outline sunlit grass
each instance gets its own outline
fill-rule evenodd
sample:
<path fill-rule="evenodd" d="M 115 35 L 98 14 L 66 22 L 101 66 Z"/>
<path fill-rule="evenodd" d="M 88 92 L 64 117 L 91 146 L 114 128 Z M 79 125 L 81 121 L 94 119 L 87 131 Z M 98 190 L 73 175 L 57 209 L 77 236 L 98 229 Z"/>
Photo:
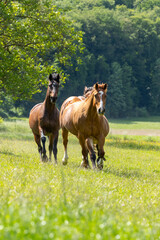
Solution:
<path fill-rule="evenodd" d="M 60 134 L 58 146 L 58 165 L 46 163 L 44 164 L 40 163 L 37 148 L 27 122 L 19 121 L 15 129 L 12 123 L 5 123 L 6 131 L 1 130 L 0 139 L 0 239 L 47 239 L 74 239 L 127 239 L 150 239 L 160 239 L 160 153 L 160 143 L 159 138 L 128 136 L 111 136 L 107 138 L 105 144 L 106 160 L 103 171 L 94 171 L 91 169 L 87 170 L 80 168 L 81 158 L 81 149 L 77 139 L 70 135 L 68 146 L 69 161 L 67 167 L 61 164 L 63 153 L 62 139 Z M 12 138 L 4 136 L 10 132 Z M 30 137 L 26 140 L 26 133 Z M 22 132 L 16 129 L 23 128 Z M 16 133 L 19 134 L 16 138 Z"/>

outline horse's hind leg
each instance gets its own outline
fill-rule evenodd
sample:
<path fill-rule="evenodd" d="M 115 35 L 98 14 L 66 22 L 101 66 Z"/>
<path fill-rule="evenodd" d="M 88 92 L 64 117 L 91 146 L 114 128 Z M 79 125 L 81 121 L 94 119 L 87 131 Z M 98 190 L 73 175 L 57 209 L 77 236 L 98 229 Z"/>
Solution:
<path fill-rule="evenodd" d="M 101 139 L 98 143 L 97 147 L 98 153 L 97 166 L 101 171 L 103 168 L 103 161 L 105 161 L 104 154 L 105 154 L 104 149 L 103 147 L 105 142 L 105 138 L 101 138 Z"/>
<path fill-rule="evenodd" d="M 82 135 L 78 135 L 80 146 L 81 144 L 82 150 L 82 161 L 81 166 L 86 168 L 90 168 L 88 160 L 88 151 L 85 141 L 84 137 Z"/>
<path fill-rule="evenodd" d="M 63 165 L 66 165 L 68 161 L 67 149 L 68 137 L 68 131 L 64 128 L 62 128 L 62 135 L 63 141 L 64 151 L 64 155 L 62 161 Z"/>
<path fill-rule="evenodd" d="M 86 138 L 86 143 L 90 156 L 91 162 L 92 160 L 92 166 L 94 170 L 96 167 L 96 163 L 95 162 L 96 158 L 96 154 L 95 153 L 92 139 L 88 138 L 87 140 Z"/>

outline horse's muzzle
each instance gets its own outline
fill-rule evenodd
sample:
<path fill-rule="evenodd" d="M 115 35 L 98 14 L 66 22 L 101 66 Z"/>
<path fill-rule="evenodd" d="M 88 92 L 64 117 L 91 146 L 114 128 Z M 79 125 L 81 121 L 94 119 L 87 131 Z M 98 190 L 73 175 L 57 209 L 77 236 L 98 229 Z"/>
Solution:
<path fill-rule="evenodd" d="M 99 108 L 98 110 L 98 114 L 101 115 L 103 115 L 105 112 L 105 108 L 101 109 L 103 108 Z"/>
<path fill-rule="evenodd" d="M 57 99 L 57 97 L 50 97 L 50 99 L 51 103 L 55 103 Z"/>

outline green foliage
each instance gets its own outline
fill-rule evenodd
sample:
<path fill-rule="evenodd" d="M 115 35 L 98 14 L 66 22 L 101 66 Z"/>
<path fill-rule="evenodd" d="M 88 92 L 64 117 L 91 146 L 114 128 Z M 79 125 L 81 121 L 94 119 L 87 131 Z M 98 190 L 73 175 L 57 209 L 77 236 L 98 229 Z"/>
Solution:
<path fill-rule="evenodd" d="M 5 118 L 9 118 L 9 116 L 11 117 L 15 116 L 19 117 L 23 115 L 24 111 L 23 107 L 21 106 L 16 106 L 16 103 L 10 95 L 6 95 L 6 94 L 1 92 L 0 97 L 1 101 L 0 110 L 0 117 Z"/>
<path fill-rule="evenodd" d="M 69 162 L 67 166 L 61 166 L 61 159 L 63 155 L 62 139 L 59 137 L 58 150 L 58 165 L 40 163 L 36 144 L 33 143 L 33 136 L 28 126 L 28 120 L 16 120 L 12 121 L 5 121 L 0 125 L 0 129 L 3 135 L 0 135 L 0 167 L 1 171 L 0 178 L 0 239 L 67 239 L 143 239 L 158 239 L 160 234 L 159 224 L 159 180 L 160 166 L 159 161 L 160 139 L 156 138 L 155 140 L 137 138 L 112 136 L 106 139 L 105 148 L 107 160 L 103 171 L 84 170 L 80 168 L 81 156 L 80 146 L 76 138 L 70 136 L 68 149 L 69 153 Z M 21 133 L 20 141 L 16 136 Z M 149 123 L 142 122 L 144 126 Z M 130 126 L 134 121 L 130 120 Z"/>
<path fill-rule="evenodd" d="M 152 10 L 153 8 L 158 6 L 159 8 L 160 6 L 160 2 L 157 0 L 146 0 L 140 1 L 142 0 L 136 0 L 134 3 L 134 5 L 137 9 L 142 10 Z"/>
<path fill-rule="evenodd" d="M 0 1 L 1 14 L 0 41 L 0 50 L 1 54 L 0 63 L 0 88 L 4 89 L 15 98 L 19 97 L 22 99 L 31 97 L 39 89 L 40 85 L 46 83 L 47 74 L 55 70 L 60 71 L 59 66 L 69 63 L 71 56 L 76 52 L 82 50 L 82 32 L 76 32 L 70 22 L 58 11 L 51 1 L 43 1 L 23 0 L 21 1 Z M 53 52 L 52 57 L 52 61 L 48 62 L 46 56 L 49 51 Z"/>
<path fill-rule="evenodd" d="M 151 105 L 152 111 L 156 113 L 157 110 L 160 111 L 160 80 L 159 82 L 160 76 L 160 59 L 157 59 L 157 60 L 154 67 L 153 72 L 152 82 L 151 87 Z"/>
<path fill-rule="evenodd" d="M 10 90 L 17 88 L 13 93 L 19 92 L 21 100 L 26 95 L 30 96 L 30 92 L 34 93 L 38 89 L 42 89 L 41 84 L 46 82 L 45 80 L 51 68 L 56 70 L 65 72 L 67 78 L 62 80 L 64 88 L 60 90 L 58 101 L 59 108 L 64 100 L 68 97 L 74 95 L 82 95 L 84 86 L 92 86 L 96 81 L 109 83 L 107 104 L 108 116 L 115 117 L 121 117 L 134 116 L 146 115 L 160 114 L 158 84 L 159 75 L 158 70 L 160 51 L 160 5 L 158 0 L 132 0 L 128 1 L 124 0 L 75 0 L 37 1 L 31 6 L 32 0 L 17 2 L 7 1 L 2 16 L 6 21 L 2 21 L 2 29 L 9 32 L 12 45 L 7 49 L 8 39 L 2 41 L 3 45 L 2 52 L 4 60 L 2 65 L 3 67 L 1 86 L 5 84 L 9 85 Z M 21 102 L 27 116 L 30 109 L 36 99 L 42 101 L 45 91 L 44 89 L 42 94 L 37 95 L 33 98 L 33 102 L 27 103 Z M 6 77 L 4 69 L 6 69 L 10 77 Z M 19 55 L 18 59 L 14 58 L 14 54 Z M 15 47 L 13 43 L 17 42 L 19 45 Z M 85 47 L 83 54 L 81 56 L 81 50 Z M 69 61 L 72 65 L 70 66 L 65 63 Z M 1 1 L 0 5 L 4 5 L 5 1 Z M 82 35 L 84 44 L 82 48 Z M 82 63 L 81 67 L 76 63 Z M 12 51 L 12 55 L 7 51 Z M 117 68 L 113 67 L 116 63 Z M 31 40 L 35 40 L 34 44 Z M 12 81 L 9 79 L 17 79 Z"/>
<path fill-rule="evenodd" d="M 89 86 L 93 85 L 96 81 L 109 83 L 108 96 L 107 102 L 108 116 L 116 117 L 127 116 L 132 116 L 136 108 L 135 116 L 138 116 L 152 114 L 160 114 L 159 104 L 157 100 L 157 105 L 153 103 L 155 94 L 155 99 L 159 98 L 157 92 L 153 93 L 154 86 L 158 86 L 155 82 L 155 65 L 158 61 L 160 52 L 159 26 L 159 17 L 160 9 L 158 3 L 155 1 L 141 1 L 142 5 L 148 4 L 148 8 L 142 7 L 140 12 L 138 1 L 115 1 L 110 7 L 106 7 L 102 2 L 83 1 L 80 3 L 78 0 L 76 6 L 71 4 L 67 15 L 71 18 L 76 20 L 77 25 L 84 33 L 84 42 L 86 49 L 82 61 L 85 61 L 85 67 L 78 70 L 83 72 L 78 74 L 79 78 L 84 77 L 82 83 L 84 88 L 85 85 Z M 77 82 L 77 73 L 74 73 L 70 68 L 67 72 L 71 73 L 70 78 L 73 84 L 70 84 L 70 88 L 66 87 L 67 97 L 78 91 L 78 95 L 82 95 L 82 87 L 73 82 Z M 113 67 L 116 62 L 119 66 L 119 70 L 113 74 Z M 81 3 L 84 7 L 79 8 Z M 68 0 L 66 4 L 70 4 Z M 155 7 L 151 7 L 152 3 Z M 62 95 L 61 102 L 63 97 Z"/>

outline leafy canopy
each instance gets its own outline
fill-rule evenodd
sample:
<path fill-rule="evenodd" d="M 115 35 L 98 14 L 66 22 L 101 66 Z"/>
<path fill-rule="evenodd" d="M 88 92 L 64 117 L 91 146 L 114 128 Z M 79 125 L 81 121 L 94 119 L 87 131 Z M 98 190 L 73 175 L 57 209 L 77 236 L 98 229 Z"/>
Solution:
<path fill-rule="evenodd" d="M 4 90 L 15 98 L 28 98 L 38 91 L 40 84 L 44 84 L 48 74 L 53 71 L 61 71 L 61 67 L 70 63 L 71 56 L 77 52 L 81 52 L 83 48 L 82 45 L 82 35 L 81 31 L 77 32 L 74 28 L 70 21 L 67 20 L 60 11 L 57 11 L 56 6 L 53 5 L 52 1 L 39 0 L 22 0 L 14 1 L 0 0 L 0 7 L 1 10 L 0 19 L 0 90 Z M 48 60 L 47 55 L 52 51 L 52 60 Z"/>

